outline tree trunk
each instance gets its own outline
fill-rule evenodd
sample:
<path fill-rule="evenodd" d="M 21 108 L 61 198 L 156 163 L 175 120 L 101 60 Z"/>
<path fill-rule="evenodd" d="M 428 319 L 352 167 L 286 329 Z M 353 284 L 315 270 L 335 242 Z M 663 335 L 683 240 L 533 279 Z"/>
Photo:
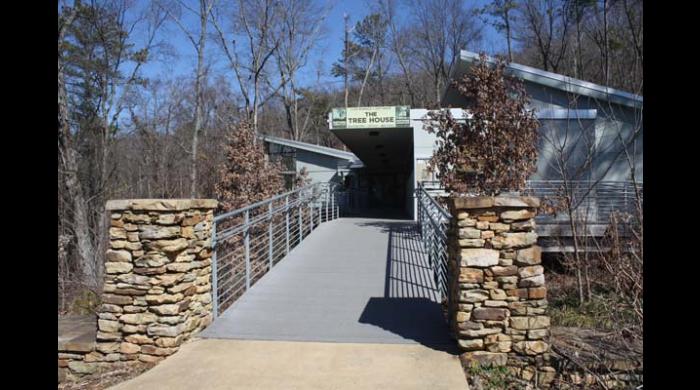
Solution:
<path fill-rule="evenodd" d="M 506 8 L 504 14 L 506 32 L 507 44 L 509 62 L 512 62 L 513 60 L 511 45 L 511 30 L 509 16 L 509 11 L 508 6 L 506 3 Z"/>
<path fill-rule="evenodd" d="M 348 15 L 344 13 L 344 26 L 345 30 L 344 39 L 344 66 L 345 70 L 344 75 L 344 99 L 345 107 L 347 110 L 348 104 L 349 91 L 348 86 L 348 54 L 349 56 L 348 49 Z"/>
<path fill-rule="evenodd" d="M 603 0 L 603 19 L 604 51 L 604 78 L 606 86 L 610 85 L 610 80 L 609 75 L 610 71 L 609 62 L 609 53 L 608 30 L 608 0 Z"/>
<path fill-rule="evenodd" d="M 200 0 L 200 31 L 199 40 L 197 48 L 197 66 L 195 86 L 195 113 L 190 160 L 190 198 L 197 198 L 197 178 L 198 172 L 197 165 L 199 133 L 200 133 L 202 121 L 202 95 L 201 91 L 204 74 L 204 53 L 206 42 L 206 36 L 208 12 L 205 0 Z"/>
<path fill-rule="evenodd" d="M 98 284 L 98 276 L 96 264 L 95 247 L 90 232 L 88 213 L 88 206 L 78 176 L 78 155 L 71 142 L 71 138 L 66 87 L 60 51 L 57 62 L 58 70 L 58 147 L 60 162 L 63 169 L 65 186 L 73 209 L 72 214 L 73 230 L 76 240 L 76 247 L 83 283 L 91 288 L 96 289 Z M 65 30 L 75 17 L 75 11 L 71 11 L 67 18 L 66 24 L 59 32 L 58 43 L 62 43 Z"/>
<path fill-rule="evenodd" d="M 357 105 L 358 107 L 361 106 L 361 101 L 363 94 L 363 92 L 367 82 L 369 74 L 371 71 L 374 61 L 379 49 L 380 48 L 376 47 L 375 48 L 372 55 L 370 59 L 370 62 L 365 72 L 364 78 L 359 93 Z M 347 70 L 346 68 L 346 72 L 347 74 Z"/>

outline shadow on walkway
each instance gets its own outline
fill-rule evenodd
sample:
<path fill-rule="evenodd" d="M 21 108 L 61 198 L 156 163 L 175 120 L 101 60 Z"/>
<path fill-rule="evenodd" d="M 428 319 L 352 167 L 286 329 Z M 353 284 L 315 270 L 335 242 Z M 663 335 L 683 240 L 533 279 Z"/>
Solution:
<path fill-rule="evenodd" d="M 358 322 L 374 325 L 398 335 L 406 339 L 410 339 L 435 350 L 444 351 L 455 355 L 459 353 L 455 342 L 450 336 L 439 294 L 427 256 L 423 248 L 418 227 L 414 221 L 374 221 L 361 223 L 360 226 L 378 227 L 388 234 L 387 258 L 384 297 L 370 297 L 360 317 Z"/>

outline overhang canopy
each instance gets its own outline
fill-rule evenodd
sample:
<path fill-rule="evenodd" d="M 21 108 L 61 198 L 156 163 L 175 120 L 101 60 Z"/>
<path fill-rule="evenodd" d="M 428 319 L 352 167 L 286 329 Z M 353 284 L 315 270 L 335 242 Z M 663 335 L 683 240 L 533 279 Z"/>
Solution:
<path fill-rule="evenodd" d="M 360 158 L 368 170 L 377 171 L 398 171 L 409 172 L 413 166 L 413 130 L 410 124 L 410 106 L 380 106 L 378 107 L 356 107 L 334 108 L 329 115 L 329 128 L 356 156 Z"/>
<path fill-rule="evenodd" d="M 374 128 L 352 129 L 330 129 L 363 163 L 367 169 L 377 171 L 409 171 L 412 167 L 413 141 L 413 129 L 408 127 L 400 128 Z"/>

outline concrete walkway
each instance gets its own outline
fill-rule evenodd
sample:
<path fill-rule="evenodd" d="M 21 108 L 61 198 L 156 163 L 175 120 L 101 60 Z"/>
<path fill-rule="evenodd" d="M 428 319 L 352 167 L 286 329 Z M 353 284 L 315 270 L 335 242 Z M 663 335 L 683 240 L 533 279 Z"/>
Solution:
<path fill-rule="evenodd" d="M 150 370 L 131 380 L 115 386 L 113 390 L 162 389 L 176 390 L 206 389 L 210 390 L 227 389 L 253 389 L 257 390 L 280 389 L 386 390 L 395 389 L 438 390 L 468 389 L 465 378 L 457 357 L 419 345 L 397 344 L 335 343 L 199 339 L 183 345 L 179 351 Z"/>
<path fill-rule="evenodd" d="M 416 225 L 412 221 L 359 218 L 343 218 L 323 224 L 259 281 L 198 337 L 204 338 L 184 345 L 181 350 L 148 372 L 115 388 L 120 389 L 180 388 L 277 389 L 467 389 L 454 341 L 449 338 L 431 269 L 423 252 Z"/>
<path fill-rule="evenodd" d="M 356 218 L 343 218 L 323 224 L 219 317 L 210 327 L 200 334 L 200 337 L 265 340 L 352 342 L 389 343 L 419 343 L 444 350 L 454 343 L 449 337 L 431 270 L 418 237 L 417 226 L 411 221 Z"/>

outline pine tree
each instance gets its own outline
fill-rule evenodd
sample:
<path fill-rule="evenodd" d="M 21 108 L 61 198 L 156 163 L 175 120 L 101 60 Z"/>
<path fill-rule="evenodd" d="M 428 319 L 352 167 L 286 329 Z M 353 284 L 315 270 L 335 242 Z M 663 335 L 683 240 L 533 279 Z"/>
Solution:
<path fill-rule="evenodd" d="M 269 161 L 260 142 L 254 143 L 255 134 L 252 125 L 247 121 L 242 121 L 236 125 L 232 125 L 227 136 L 227 143 L 225 149 L 226 158 L 219 171 L 219 181 L 216 185 L 216 194 L 222 211 L 230 211 L 268 198 L 284 191 L 284 183 L 281 173 L 282 169 L 279 163 Z"/>

